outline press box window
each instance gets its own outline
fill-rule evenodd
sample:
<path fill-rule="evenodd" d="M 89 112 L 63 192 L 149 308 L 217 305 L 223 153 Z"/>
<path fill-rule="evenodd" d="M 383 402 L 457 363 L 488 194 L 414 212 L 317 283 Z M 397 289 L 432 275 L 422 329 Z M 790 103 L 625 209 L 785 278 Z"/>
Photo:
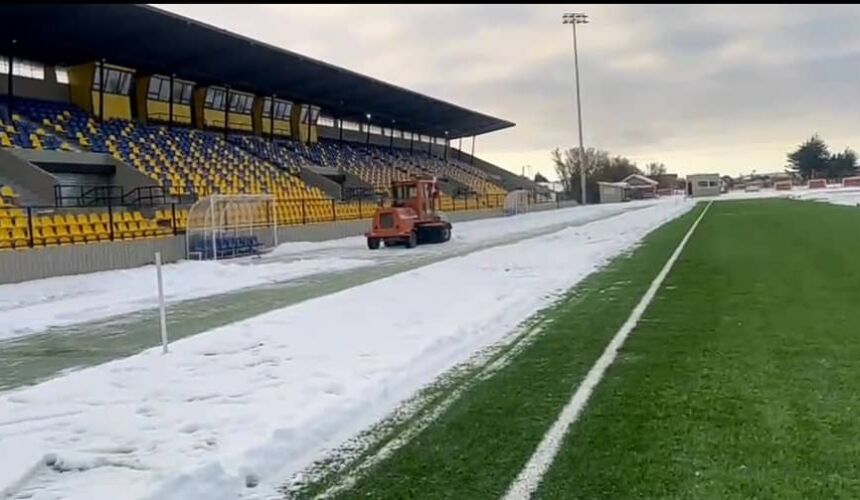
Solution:
<path fill-rule="evenodd" d="M 36 62 L 18 59 L 16 58 L 14 61 L 13 75 L 25 78 L 44 80 L 44 65 Z M 9 59 L 4 56 L 0 56 L 0 74 L 9 74 Z"/>
<path fill-rule="evenodd" d="M 100 90 L 101 79 L 104 78 L 104 92 L 107 93 L 121 95 L 128 95 L 130 89 L 132 77 L 131 73 L 126 72 L 111 68 L 105 68 L 102 72 L 97 65 L 93 78 L 93 90 Z"/>

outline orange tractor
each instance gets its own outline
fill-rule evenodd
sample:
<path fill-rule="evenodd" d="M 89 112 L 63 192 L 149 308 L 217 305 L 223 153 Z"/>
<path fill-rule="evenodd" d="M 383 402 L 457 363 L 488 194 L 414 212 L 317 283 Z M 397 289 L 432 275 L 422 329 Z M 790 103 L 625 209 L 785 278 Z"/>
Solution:
<path fill-rule="evenodd" d="M 371 232 L 366 233 L 368 249 L 377 250 L 382 242 L 387 246 L 402 244 L 411 249 L 420 243 L 440 243 L 450 240 L 452 225 L 436 212 L 439 194 L 435 180 L 396 181 L 392 183 L 393 202 L 391 207 L 380 207 L 374 215 Z"/>

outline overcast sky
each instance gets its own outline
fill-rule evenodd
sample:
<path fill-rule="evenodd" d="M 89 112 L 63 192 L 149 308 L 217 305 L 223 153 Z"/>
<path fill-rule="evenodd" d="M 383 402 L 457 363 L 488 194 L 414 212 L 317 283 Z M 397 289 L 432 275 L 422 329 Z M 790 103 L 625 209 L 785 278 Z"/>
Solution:
<path fill-rule="evenodd" d="M 578 31 L 585 144 L 633 158 L 641 166 L 655 160 L 682 174 L 709 171 L 731 174 L 782 170 L 786 152 L 817 131 L 834 150 L 860 146 L 860 6 L 791 6 L 423 5 L 174 5 L 159 7 L 517 123 L 514 128 L 477 137 L 476 154 L 518 173 L 524 164 L 555 178 L 549 154 L 553 148 L 577 145 L 571 28 L 560 23 L 563 11 L 586 11 L 593 21 Z"/>

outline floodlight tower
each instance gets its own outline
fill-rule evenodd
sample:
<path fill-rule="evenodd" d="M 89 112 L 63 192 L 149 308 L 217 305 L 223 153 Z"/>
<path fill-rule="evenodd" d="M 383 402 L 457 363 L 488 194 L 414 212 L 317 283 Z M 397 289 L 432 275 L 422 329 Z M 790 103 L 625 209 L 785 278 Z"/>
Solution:
<path fill-rule="evenodd" d="M 586 205 L 586 184 L 585 159 L 583 141 L 582 122 L 579 79 L 578 58 L 576 27 L 577 24 L 586 24 L 589 22 L 587 14 L 581 13 L 565 13 L 563 16 L 563 24 L 570 24 L 572 27 L 575 69 L 576 91 L 577 110 L 578 120 L 579 148 L 580 170 L 581 194 L 582 205 Z"/>

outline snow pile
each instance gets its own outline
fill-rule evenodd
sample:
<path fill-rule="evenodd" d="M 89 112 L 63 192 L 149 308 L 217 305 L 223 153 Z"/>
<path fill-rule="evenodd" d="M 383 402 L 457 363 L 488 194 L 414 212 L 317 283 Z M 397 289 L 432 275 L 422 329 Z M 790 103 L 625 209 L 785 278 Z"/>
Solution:
<path fill-rule="evenodd" d="M 452 242 L 445 245 L 422 246 L 409 252 L 368 252 L 363 237 L 353 237 L 314 243 L 285 243 L 260 260 L 244 259 L 228 262 L 200 262 L 188 261 L 166 265 L 164 271 L 167 304 L 207 297 L 251 287 L 292 280 L 317 274 L 343 271 L 387 261 L 414 259 L 429 255 L 444 255 L 473 249 L 490 242 L 505 241 L 515 234 L 601 218 L 647 206 L 653 202 L 565 209 L 534 213 L 512 218 L 479 220 L 456 225 Z M 154 265 L 138 268 L 50 278 L 0 286 L 0 340 L 41 332 L 48 328 L 72 325 L 157 307 Z"/>
<path fill-rule="evenodd" d="M 860 206 L 860 189 L 856 188 L 843 188 L 835 188 L 816 190 L 808 190 L 797 195 L 797 198 L 804 200 L 825 202 L 833 204 L 851 206 Z"/>
<path fill-rule="evenodd" d="M 689 210 L 693 203 L 672 201 L 551 234 L 468 254 L 278 310 L 176 342 L 165 357 L 156 348 L 125 359 L 86 369 L 34 386 L 0 395 L 0 448 L 28 458 L 53 454 L 54 460 L 17 490 L 26 498 L 98 499 L 102 498 L 235 499 L 245 489 L 246 477 L 260 478 L 260 488 L 269 487 L 311 463 L 324 452 L 386 415 L 400 402 L 478 349 L 499 341 L 527 318 L 609 259 L 630 248 L 651 230 Z"/>
<path fill-rule="evenodd" d="M 49 278 L 14 284 L 0 285 L 0 341 L 40 331 L 53 326 L 61 326 L 157 307 L 156 271 L 153 265 L 129 269 L 108 271 L 89 274 Z M 166 303 L 210 296 L 252 286 L 285 281 L 319 273 L 345 270 L 373 264 L 368 260 L 329 258 L 259 264 L 218 262 L 203 262 L 187 261 L 163 266 Z"/>

